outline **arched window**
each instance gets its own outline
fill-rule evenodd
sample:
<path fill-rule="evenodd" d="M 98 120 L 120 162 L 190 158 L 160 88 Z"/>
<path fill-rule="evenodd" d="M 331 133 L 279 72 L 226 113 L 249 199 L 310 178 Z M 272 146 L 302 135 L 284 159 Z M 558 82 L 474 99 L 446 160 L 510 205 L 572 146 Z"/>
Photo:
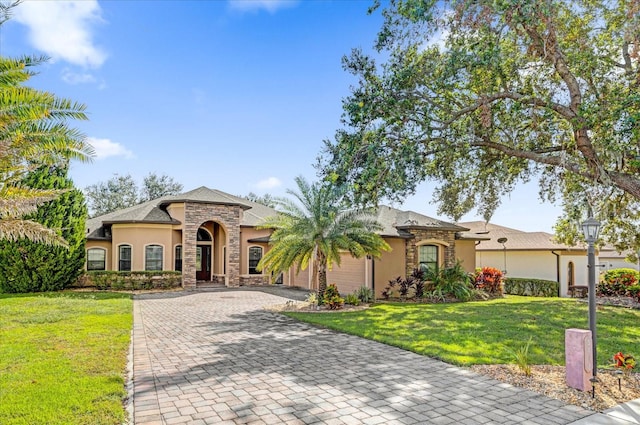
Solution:
<path fill-rule="evenodd" d="M 212 241 L 212 237 L 210 233 L 206 229 L 201 227 L 201 228 L 198 229 L 197 236 L 197 241 Z"/>
<path fill-rule="evenodd" d="M 438 267 L 439 263 L 439 247 L 436 245 L 422 245 L 418 247 L 419 251 L 419 268 L 422 272 L 430 269 L 434 270 Z"/>
<path fill-rule="evenodd" d="M 163 247 L 160 245 L 147 245 L 145 248 L 145 270 L 150 271 L 163 270 Z"/>
<path fill-rule="evenodd" d="M 102 248 L 91 248 L 87 250 L 87 270 L 106 270 L 106 250 Z"/>
<path fill-rule="evenodd" d="M 574 265 L 573 261 L 568 263 L 568 267 L 567 282 L 569 287 L 575 285 L 575 276 Z"/>
<path fill-rule="evenodd" d="M 131 271 L 131 245 L 125 244 L 119 246 L 118 253 L 118 271 Z"/>
<path fill-rule="evenodd" d="M 182 271 L 182 245 L 176 245 L 175 250 L 175 259 L 174 270 L 177 271 Z"/>
<path fill-rule="evenodd" d="M 261 274 L 261 272 L 256 269 L 257 266 L 262 257 L 263 253 L 263 248 L 258 246 L 249 247 L 249 265 L 248 263 L 249 274 Z"/>

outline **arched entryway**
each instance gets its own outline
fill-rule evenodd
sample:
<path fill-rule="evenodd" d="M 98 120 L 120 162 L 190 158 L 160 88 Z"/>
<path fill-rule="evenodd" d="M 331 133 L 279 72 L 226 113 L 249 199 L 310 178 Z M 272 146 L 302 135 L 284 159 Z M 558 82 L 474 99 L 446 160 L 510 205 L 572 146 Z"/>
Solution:
<path fill-rule="evenodd" d="M 249 208 L 243 205 L 223 205 L 215 203 L 191 202 L 185 202 L 185 211 L 184 226 L 182 232 L 183 258 L 182 263 L 182 285 L 186 288 L 194 288 L 198 280 L 224 284 L 228 286 L 238 286 L 240 282 L 240 219 L 243 209 Z"/>
<path fill-rule="evenodd" d="M 211 281 L 213 236 L 206 227 L 199 227 L 197 234 L 196 259 L 196 281 Z"/>

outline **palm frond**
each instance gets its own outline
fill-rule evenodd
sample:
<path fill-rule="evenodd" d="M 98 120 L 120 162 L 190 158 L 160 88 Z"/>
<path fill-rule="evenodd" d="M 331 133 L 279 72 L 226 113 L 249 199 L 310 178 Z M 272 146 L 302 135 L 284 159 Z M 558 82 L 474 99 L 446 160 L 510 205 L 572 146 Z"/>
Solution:
<path fill-rule="evenodd" d="M 0 240 L 4 240 L 15 241 L 21 239 L 27 239 L 34 242 L 64 247 L 68 247 L 66 240 L 59 235 L 52 229 L 50 229 L 37 222 L 15 218 L 9 219 L 0 219 Z"/>

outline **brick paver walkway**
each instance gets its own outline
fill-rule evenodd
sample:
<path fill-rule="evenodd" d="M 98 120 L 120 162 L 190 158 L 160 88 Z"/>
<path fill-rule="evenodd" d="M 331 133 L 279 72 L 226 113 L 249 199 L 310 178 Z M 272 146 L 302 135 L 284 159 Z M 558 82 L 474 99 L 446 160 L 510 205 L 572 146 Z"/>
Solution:
<path fill-rule="evenodd" d="M 513 387 L 427 357 L 357 337 L 316 328 L 264 310 L 264 306 L 285 303 L 284 298 L 262 292 L 225 290 L 217 292 L 187 292 L 138 296 L 134 303 L 132 414 L 136 425 L 165 424 L 454 424 L 567 424 L 593 413 L 520 388 Z"/>

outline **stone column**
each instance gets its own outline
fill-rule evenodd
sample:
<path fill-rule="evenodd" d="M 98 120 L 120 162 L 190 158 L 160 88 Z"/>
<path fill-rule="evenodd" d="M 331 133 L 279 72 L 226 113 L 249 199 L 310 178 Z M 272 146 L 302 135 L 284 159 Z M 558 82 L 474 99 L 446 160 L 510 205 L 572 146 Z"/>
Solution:
<path fill-rule="evenodd" d="M 226 205 L 191 202 L 185 202 L 185 221 L 183 225 L 183 262 L 182 283 L 184 288 L 196 288 L 196 264 L 197 230 L 204 223 L 210 221 L 216 222 L 223 226 L 227 236 L 226 247 L 227 258 L 225 282 L 225 286 L 240 286 L 240 220 L 242 209 L 237 205 Z"/>

